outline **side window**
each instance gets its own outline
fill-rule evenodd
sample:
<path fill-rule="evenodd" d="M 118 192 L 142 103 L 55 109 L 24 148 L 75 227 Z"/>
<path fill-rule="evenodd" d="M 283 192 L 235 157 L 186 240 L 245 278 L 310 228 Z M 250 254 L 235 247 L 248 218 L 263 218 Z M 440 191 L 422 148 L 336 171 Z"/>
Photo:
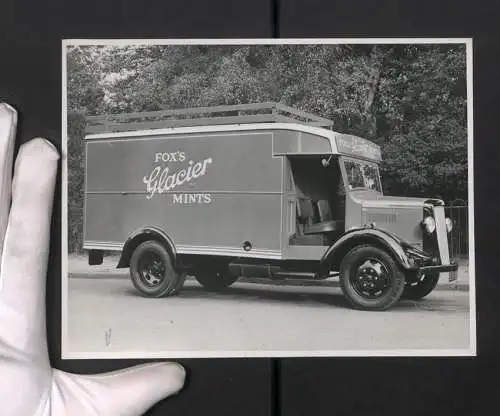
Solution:
<path fill-rule="evenodd" d="M 345 166 L 348 178 L 349 185 L 351 189 L 356 188 L 363 188 L 365 185 L 363 173 L 361 167 L 359 163 L 348 160 L 345 162 Z"/>

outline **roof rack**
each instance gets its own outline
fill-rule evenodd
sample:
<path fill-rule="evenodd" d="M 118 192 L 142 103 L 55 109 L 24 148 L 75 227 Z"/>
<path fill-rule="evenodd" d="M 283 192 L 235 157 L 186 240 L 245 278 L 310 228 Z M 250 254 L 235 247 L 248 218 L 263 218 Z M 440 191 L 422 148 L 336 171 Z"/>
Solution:
<path fill-rule="evenodd" d="M 104 115 L 87 117 L 87 134 L 110 132 L 130 131 L 193 126 L 231 124 L 268 123 L 294 123 L 305 124 L 310 126 L 332 128 L 333 121 L 275 102 L 231 105 L 227 105 L 169 110 Z"/>

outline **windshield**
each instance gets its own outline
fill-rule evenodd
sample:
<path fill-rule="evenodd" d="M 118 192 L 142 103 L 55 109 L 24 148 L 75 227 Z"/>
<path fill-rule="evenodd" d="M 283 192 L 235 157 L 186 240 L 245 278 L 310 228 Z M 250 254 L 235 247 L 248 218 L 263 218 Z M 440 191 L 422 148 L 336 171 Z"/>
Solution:
<path fill-rule="evenodd" d="M 373 190 L 382 194 L 378 165 L 368 162 L 349 160 L 345 160 L 344 165 L 347 173 L 348 187 L 350 190 L 358 188 L 365 188 Z"/>

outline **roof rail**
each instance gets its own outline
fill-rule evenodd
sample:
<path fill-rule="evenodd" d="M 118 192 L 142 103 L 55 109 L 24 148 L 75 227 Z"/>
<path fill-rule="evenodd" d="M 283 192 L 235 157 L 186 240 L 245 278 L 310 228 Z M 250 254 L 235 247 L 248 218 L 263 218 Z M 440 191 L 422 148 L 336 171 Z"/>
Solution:
<path fill-rule="evenodd" d="M 232 124 L 267 123 L 277 122 L 282 123 L 297 123 L 311 126 L 333 128 L 333 121 L 275 102 L 229 105 L 143 112 L 102 115 L 103 116 L 87 116 L 86 134 L 110 132 L 143 130 L 192 126 Z"/>

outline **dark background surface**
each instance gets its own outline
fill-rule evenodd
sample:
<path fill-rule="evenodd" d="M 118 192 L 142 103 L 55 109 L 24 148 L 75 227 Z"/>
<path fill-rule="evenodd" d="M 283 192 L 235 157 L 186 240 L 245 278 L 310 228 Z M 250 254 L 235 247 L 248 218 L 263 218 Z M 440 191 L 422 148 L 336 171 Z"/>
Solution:
<path fill-rule="evenodd" d="M 478 415 L 497 414 L 500 388 L 498 377 L 499 361 L 497 357 L 499 329 L 498 300 L 500 275 L 496 266 L 499 206 L 500 146 L 498 127 L 500 87 L 500 44 L 499 40 L 500 2 L 494 1 L 477 3 L 428 0 L 411 3 L 398 1 L 371 1 L 267 0 L 240 1 L 232 0 L 190 0 L 162 2 L 142 1 L 25 1 L 3 0 L 0 7 L 0 100 L 9 102 L 20 110 L 20 129 L 18 144 L 37 136 L 49 137 L 60 149 L 61 140 L 61 38 L 221 38 L 318 37 L 473 37 L 474 41 L 475 227 L 478 348 L 478 358 L 404 358 L 260 359 L 182 360 L 189 372 L 186 388 L 180 395 L 160 403 L 151 410 L 150 415 L 265 415 L 420 415 L 425 414 L 454 415 L 459 414 Z M 139 360 L 60 360 L 60 243 L 61 227 L 59 182 L 53 219 L 53 234 L 47 295 L 47 315 L 52 363 L 62 369 L 77 372 L 100 372 L 136 364 Z"/>

